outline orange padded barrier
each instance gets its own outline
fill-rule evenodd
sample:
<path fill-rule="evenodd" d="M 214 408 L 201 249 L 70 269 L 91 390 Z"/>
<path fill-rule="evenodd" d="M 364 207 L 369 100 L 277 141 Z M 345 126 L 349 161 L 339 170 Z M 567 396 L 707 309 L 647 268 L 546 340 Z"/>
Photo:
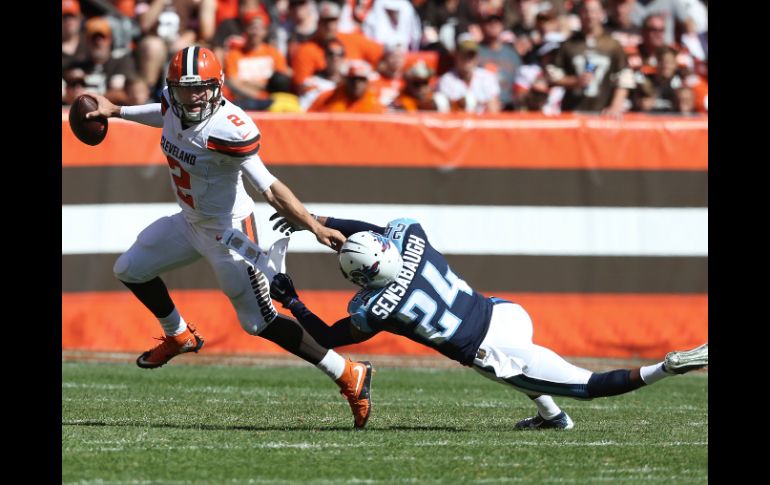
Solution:
<path fill-rule="evenodd" d="M 594 356 L 622 358 L 662 358 L 669 350 L 689 348 L 708 340 L 707 295 L 659 295 L 495 294 L 519 303 L 527 309 L 534 321 L 534 342 L 566 356 Z M 126 292 L 66 293 L 62 295 L 62 348 L 102 351 L 122 351 L 141 352 L 156 344 L 152 338 L 163 333 L 156 320 L 130 293 Z M 171 291 L 172 296 L 186 319 L 196 324 L 206 341 L 203 353 L 283 353 L 279 347 L 261 338 L 251 337 L 242 330 L 228 299 L 218 290 L 190 291 Z M 386 354 L 436 355 L 435 351 L 399 336 L 382 332 L 367 342 L 342 348 L 342 352 Z M 303 302 L 330 325 L 345 315 L 345 309 L 352 292 L 340 291 L 302 291 Z"/>
<path fill-rule="evenodd" d="M 676 118 L 629 115 L 619 122 L 597 117 L 570 115 L 551 117 L 535 114 L 473 116 L 445 114 L 392 114 L 380 115 L 324 113 L 278 114 L 251 113 L 262 134 L 261 156 L 267 164 L 409 167 L 480 168 L 642 169 L 671 170 L 706 170 L 708 157 L 708 117 Z M 70 166 L 166 164 L 159 146 L 160 130 L 119 119 L 111 119 L 106 140 L 94 148 L 76 140 L 67 122 L 67 111 L 62 112 L 62 165 Z"/>

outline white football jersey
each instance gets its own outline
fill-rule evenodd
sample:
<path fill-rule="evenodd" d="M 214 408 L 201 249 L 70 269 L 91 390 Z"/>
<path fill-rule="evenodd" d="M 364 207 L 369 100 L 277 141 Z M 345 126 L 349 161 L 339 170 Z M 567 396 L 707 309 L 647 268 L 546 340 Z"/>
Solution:
<path fill-rule="evenodd" d="M 254 202 L 245 190 L 241 165 L 247 163 L 251 166 L 258 165 L 256 172 L 260 174 L 256 181 L 260 192 L 265 190 L 277 179 L 267 171 L 258 155 L 261 135 L 253 120 L 240 108 L 224 98 L 220 107 L 211 117 L 185 129 L 171 107 L 167 87 L 162 92 L 161 109 L 163 120 L 161 148 L 166 156 L 170 171 L 172 188 L 188 221 L 195 222 L 210 218 L 244 218 L 254 211 Z"/>

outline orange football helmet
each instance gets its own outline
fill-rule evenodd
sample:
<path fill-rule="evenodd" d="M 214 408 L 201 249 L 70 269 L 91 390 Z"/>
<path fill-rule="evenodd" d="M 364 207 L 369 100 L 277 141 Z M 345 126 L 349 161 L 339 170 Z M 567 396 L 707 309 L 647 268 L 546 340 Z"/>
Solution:
<path fill-rule="evenodd" d="M 198 123 L 212 116 L 221 105 L 222 97 L 222 86 L 224 82 L 224 75 L 221 65 L 212 51 L 204 47 L 194 45 L 178 51 L 171 60 L 166 78 L 174 114 L 184 121 L 191 123 Z"/>

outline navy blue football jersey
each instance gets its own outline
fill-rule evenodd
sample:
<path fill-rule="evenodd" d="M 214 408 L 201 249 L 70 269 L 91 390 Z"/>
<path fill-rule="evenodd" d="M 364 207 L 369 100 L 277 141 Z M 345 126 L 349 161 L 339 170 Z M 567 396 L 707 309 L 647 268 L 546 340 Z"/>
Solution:
<path fill-rule="evenodd" d="M 410 219 L 396 219 L 387 225 L 384 236 L 397 247 L 403 259 L 403 266 L 396 280 L 384 288 L 364 289 L 358 292 L 349 303 L 348 310 L 353 325 L 365 332 L 370 332 L 382 330 L 402 335 L 433 348 L 450 358 L 467 365 L 472 363 L 477 351 L 487 332 L 492 312 L 493 302 L 475 291 L 453 272 L 442 254 L 431 246 L 423 229 L 417 221 Z"/>

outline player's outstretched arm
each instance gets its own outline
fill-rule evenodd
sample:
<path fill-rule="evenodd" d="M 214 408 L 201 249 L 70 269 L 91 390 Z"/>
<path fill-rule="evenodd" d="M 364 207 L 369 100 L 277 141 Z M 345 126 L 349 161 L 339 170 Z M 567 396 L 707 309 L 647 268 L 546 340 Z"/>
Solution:
<path fill-rule="evenodd" d="M 340 231 L 346 238 L 355 233 L 365 231 L 374 231 L 382 235 L 387 228 L 362 221 L 345 219 L 341 219 L 311 214 L 310 215 L 323 225 L 332 229 Z M 270 219 L 271 221 L 276 220 L 273 229 L 282 232 L 287 236 L 296 231 L 304 229 L 296 226 L 276 212 Z"/>
<path fill-rule="evenodd" d="M 118 117 L 150 126 L 159 128 L 163 126 L 163 121 L 161 107 L 161 103 L 155 103 L 133 106 L 117 106 L 105 97 L 97 94 L 87 93 L 97 100 L 97 110 L 87 113 L 85 118 L 89 119 L 101 116 L 108 118 L 113 117 Z"/>
<path fill-rule="evenodd" d="M 300 228 L 306 228 L 315 234 L 318 241 L 322 244 L 338 251 L 347 238 L 336 229 L 329 228 L 323 225 L 314 217 L 307 210 L 288 187 L 279 180 L 276 179 L 262 194 L 266 201 L 280 214 L 285 217 L 296 226 Z"/>
<path fill-rule="evenodd" d="M 382 235 L 387 228 L 366 222 L 355 220 L 341 219 L 311 214 L 311 216 L 323 225 L 329 228 L 337 230 L 345 236 L 346 238 L 355 233 L 365 231 L 374 231 Z M 283 233 L 288 236 L 297 231 L 303 229 L 295 225 L 289 220 L 277 213 L 270 216 L 270 221 L 275 221 L 273 229 Z"/>
<path fill-rule="evenodd" d="M 374 336 L 376 333 L 364 333 L 353 325 L 350 317 L 343 318 L 330 327 L 322 320 L 313 313 L 301 302 L 291 279 L 287 274 L 278 273 L 271 284 L 270 291 L 271 297 L 281 303 L 283 307 L 289 309 L 305 330 L 321 345 L 327 348 L 334 348 L 364 341 Z"/>
<path fill-rule="evenodd" d="M 346 219 L 341 219 L 329 217 L 319 217 L 319 221 L 323 223 L 327 227 L 338 230 L 347 237 L 358 232 L 367 231 L 372 231 L 383 235 L 386 229 L 387 228 L 362 221 Z"/>
<path fill-rule="evenodd" d="M 283 233 L 286 236 L 291 236 L 291 234 L 297 231 L 302 231 L 307 229 L 297 226 L 277 212 L 275 212 L 269 219 L 272 223 L 274 220 L 273 230 Z M 311 213 L 311 216 L 320 222 L 320 218 L 317 216 Z"/>

